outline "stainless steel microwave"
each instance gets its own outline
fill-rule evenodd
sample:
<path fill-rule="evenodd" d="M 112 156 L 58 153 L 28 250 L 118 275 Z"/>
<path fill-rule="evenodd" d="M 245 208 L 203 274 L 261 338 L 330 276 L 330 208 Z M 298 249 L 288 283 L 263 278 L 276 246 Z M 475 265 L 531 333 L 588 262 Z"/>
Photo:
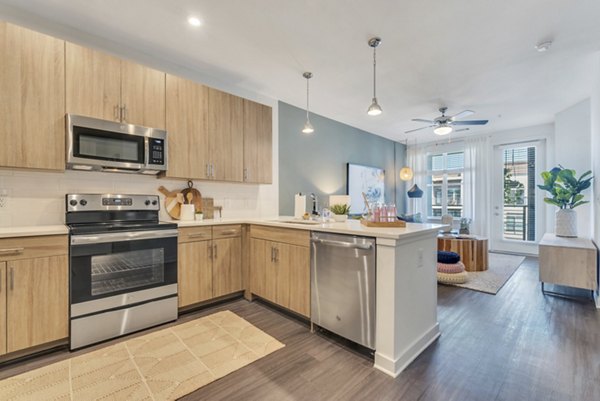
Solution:
<path fill-rule="evenodd" d="M 167 169 L 167 132 L 160 129 L 152 128 L 76 115 L 66 114 L 67 148 L 67 169 L 79 170 L 136 173 L 154 175 Z"/>

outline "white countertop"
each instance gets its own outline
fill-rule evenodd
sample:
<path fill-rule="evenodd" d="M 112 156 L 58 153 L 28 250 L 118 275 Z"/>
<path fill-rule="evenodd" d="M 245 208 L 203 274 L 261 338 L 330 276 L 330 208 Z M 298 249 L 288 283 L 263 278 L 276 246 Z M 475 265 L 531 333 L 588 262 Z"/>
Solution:
<path fill-rule="evenodd" d="M 19 237 L 35 236 L 48 235 L 64 235 L 68 234 L 68 227 L 64 225 L 46 225 L 42 226 L 32 226 L 10 227 L 0 227 L 0 238 Z"/>
<path fill-rule="evenodd" d="M 277 227 L 298 229 L 314 231 L 325 232 L 381 238 L 398 239 L 401 237 L 411 236 L 433 232 L 437 233 L 444 225 L 434 224 L 407 223 L 406 228 L 391 228 L 369 227 L 364 226 L 357 220 L 349 220 L 342 223 L 332 222 L 308 223 L 302 220 L 294 221 L 293 217 L 281 216 L 277 218 L 239 218 L 207 219 L 200 221 L 171 221 L 176 223 L 181 227 L 205 226 L 231 224 L 254 224 Z"/>

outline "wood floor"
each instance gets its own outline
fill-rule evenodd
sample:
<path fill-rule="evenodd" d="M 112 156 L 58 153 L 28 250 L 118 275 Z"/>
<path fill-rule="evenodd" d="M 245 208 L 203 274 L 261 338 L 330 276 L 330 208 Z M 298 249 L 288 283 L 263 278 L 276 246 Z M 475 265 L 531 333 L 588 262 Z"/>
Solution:
<path fill-rule="evenodd" d="M 600 310 L 596 310 L 592 301 L 580 302 L 542 295 L 537 279 L 537 259 L 528 258 L 502 290 L 495 296 L 453 287 L 439 286 L 439 318 L 442 336 L 408 367 L 398 378 L 394 379 L 372 368 L 372 361 L 362 355 L 349 350 L 323 335 L 310 333 L 307 326 L 259 302 L 249 303 L 241 299 L 186 316 L 186 320 L 225 309 L 231 310 L 284 343 L 286 347 L 183 398 L 188 400 L 461 400 L 544 400 L 586 401 L 600 400 Z M 0 370 L 0 379 L 68 357 L 69 352 L 61 351 Z"/>

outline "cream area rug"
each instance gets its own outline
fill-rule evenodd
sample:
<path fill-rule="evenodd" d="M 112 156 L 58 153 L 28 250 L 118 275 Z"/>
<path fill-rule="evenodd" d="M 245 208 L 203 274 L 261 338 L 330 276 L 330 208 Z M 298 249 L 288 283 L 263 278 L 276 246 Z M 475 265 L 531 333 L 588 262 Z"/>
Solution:
<path fill-rule="evenodd" d="M 452 284 L 452 285 L 473 290 L 495 295 L 504 285 L 514 273 L 525 259 L 525 257 L 512 255 L 508 255 L 489 252 L 489 266 L 488 270 L 481 272 L 467 272 L 468 276 L 468 281 L 463 284 Z"/>
<path fill-rule="evenodd" d="M 0 381 L 0 400 L 72 400 L 76 401 L 103 400 L 174 400 L 226 375 L 283 347 L 281 343 L 230 311 L 224 311 L 138 337 L 13 377 Z"/>

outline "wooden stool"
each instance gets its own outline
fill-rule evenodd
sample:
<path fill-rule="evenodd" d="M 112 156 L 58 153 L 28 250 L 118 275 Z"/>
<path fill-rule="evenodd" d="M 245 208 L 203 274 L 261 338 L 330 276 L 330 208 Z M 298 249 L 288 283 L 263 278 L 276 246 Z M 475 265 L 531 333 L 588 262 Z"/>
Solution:
<path fill-rule="evenodd" d="M 459 254 L 466 270 L 471 272 L 480 271 L 484 271 L 488 269 L 488 239 L 479 237 L 473 238 L 460 238 L 441 236 L 438 239 L 438 250 L 455 252 Z"/>

